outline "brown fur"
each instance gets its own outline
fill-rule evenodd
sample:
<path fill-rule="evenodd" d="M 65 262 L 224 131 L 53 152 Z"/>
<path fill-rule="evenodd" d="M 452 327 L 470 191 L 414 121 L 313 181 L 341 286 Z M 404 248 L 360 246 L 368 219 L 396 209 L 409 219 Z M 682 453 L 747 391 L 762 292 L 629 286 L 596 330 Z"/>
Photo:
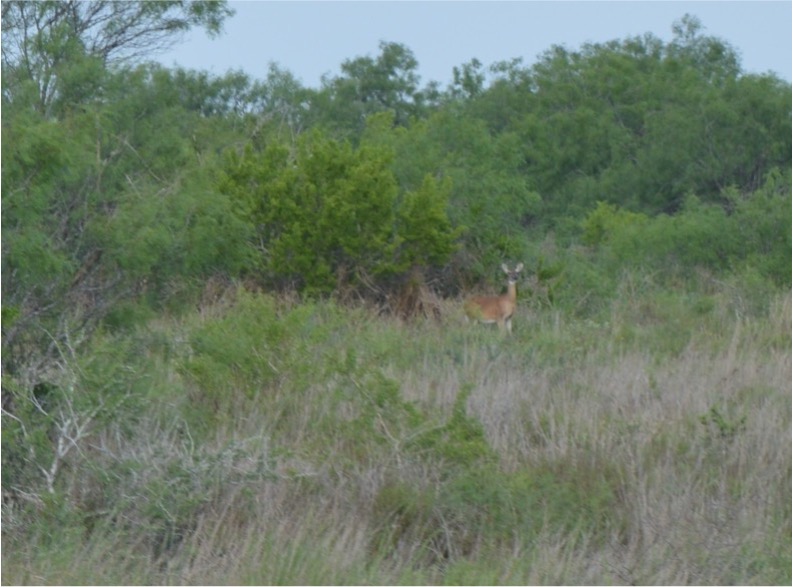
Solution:
<path fill-rule="evenodd" d="M 516 291 L 517 275 L 523 268 L 523 264 L 519 263 L 514 270 L 510 271 L 506 265 L 502 264 L 502 269 L 507 276 L 507 293 L 499 296 L 480 296 L 469 298 L 464 305 L 465 314 L 469 319 L 478 321 L 482 323 L 497 323 L 500 330 L 511 333 L 511 322 L 516 306 Z"/>

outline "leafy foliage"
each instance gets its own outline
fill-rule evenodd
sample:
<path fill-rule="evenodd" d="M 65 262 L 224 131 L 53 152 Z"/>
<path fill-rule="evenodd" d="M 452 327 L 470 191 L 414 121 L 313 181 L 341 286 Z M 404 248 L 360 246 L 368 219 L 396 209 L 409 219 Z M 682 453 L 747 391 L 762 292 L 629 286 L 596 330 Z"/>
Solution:
<path fill-rule="evenodd" d="M 719 273 L 748 266 L 762 267 L 764 276 L 780 284 L 790 283 L 790 254 L 781 243 L 790 241 L 790 226 L 783 219 L 790 206 L 790 191 L 786 184 L 783 188 L 778 174 L 772 171 L 764 187 L 747 197 L 740 197 L 734 189 L 725 192 L 725 198 L 734 203 L 732 213 L 720 205 L 704 203 L 695 196 L 690 196 L 685 202 L 681 211 L 674 216 L 662 215 L 651 218 L 602 203 L 583 222 L 583 242 L 597 246 L 611 260 L 623 267 L 628 265 L 677 272 L 700 268 Z"/>
<path fill-rule="evenodd" d="M 324 79 L 322 88 L 314 94 L 312 101 L 316 107 L 314 115 L 318 124 L 348 138 L 358 137 L 364 128 L 366 116 L 382 112 L 392 112 L 394 124 L 406 125 L 415 117 L 421 115 L 424 109 L 425 93 L 419 90 L 418 63 L 410 49 L 399 43 L 380 42 L 380 53 L 376 58 L 362 57 L 346 60 L 340 66 L 343 75 Z"/>
<path fill-rule="evenodd" d="M 442 265 L 454 250 L 455 231 L 446 216 L 444 189 L 428 176 L 418 190 L 399 196 L 397 183 L 389 167 L 392 155 L 387 149 L 364 144 L 355 150 L 349 143 L 330 140 L 316 132 L 299 138 L 293 153 L 286 145 L 272 143 L 261 154 L 248 147 L 242 155 L 230 154 L 218 188 L 233 199 L 239 217 L 257 228 L 256 243 L 262 255 L 262 270 L 268 282 L 281 287 L 290 286 L 306 292 L 323 294 L 355 288 L 389 278 L 416 265 Z"/>

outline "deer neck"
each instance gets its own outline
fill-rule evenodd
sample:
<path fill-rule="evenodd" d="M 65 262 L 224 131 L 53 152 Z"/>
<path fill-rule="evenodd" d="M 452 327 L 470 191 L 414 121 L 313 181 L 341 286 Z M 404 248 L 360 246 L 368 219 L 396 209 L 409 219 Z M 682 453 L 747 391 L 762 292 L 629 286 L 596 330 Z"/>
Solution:
<path fill-rule="evenodd" d="M 510 301 L 515 302 L 516 298 L 516 283 L 512 282 L 509 282 L 508 285 L 507 293 L 507 297 Z"/>

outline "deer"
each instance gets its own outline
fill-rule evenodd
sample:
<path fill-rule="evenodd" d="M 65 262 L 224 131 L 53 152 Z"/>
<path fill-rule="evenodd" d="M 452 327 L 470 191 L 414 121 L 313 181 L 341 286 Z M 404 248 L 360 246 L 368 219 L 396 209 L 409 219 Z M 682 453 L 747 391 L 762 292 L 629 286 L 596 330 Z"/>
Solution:
<path fill-rule="evenodd" d="M 500 267 L 507 276 L 507 294 L 496 296 L 480 296 L 469 298 L 464 305 L 464 309 L 467 319 L 489 324 L 497 323 L 500 331 L 506 331 L 510 335 L 512 330 L 511 322 L 516 306 L 516 285 L 518 278 L 518 274 L 523 268 L 523 263 L 519 263 L 514 270 L 510 270 L 505 263 Z"/>

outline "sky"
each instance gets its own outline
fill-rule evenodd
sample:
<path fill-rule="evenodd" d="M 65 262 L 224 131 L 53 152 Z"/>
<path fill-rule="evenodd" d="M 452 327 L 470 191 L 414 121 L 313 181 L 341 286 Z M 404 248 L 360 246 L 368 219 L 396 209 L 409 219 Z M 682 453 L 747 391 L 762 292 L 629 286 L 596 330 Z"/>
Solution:
<path fill-rule="evenodd" d="M 411 50 L 418 63 L 422 86 L 435 80 L 445 87 L 452 81 L 452 69 L 475 58 L 485 65 L 520 57 L 526 67 L 536 62 L 539 55 L 556 44 L 574 50 L 588 42 L 598 43 L 641 35 L 648 32 L 668 43 L 672 38 L 672 24 L 687 13 L 699 17 L 706 35 L 718 37 L 738 51 L 744 73 L 772 73 L 791 82 L 793 3 L 789 1 L 552 1 L 356 1 L 293 1 L 251 0 L 228 2 L 236 14 L 225 22 L 223 35 L 211 40 L 202 29 L 189 32 L 183 41 L 157 58 L 168 67 L 176 65 L 221 75 L 230 70 L 242 70 L 254 79 L 265 79 L 271 62 L 292 73 L 304 86 L 318 88 L 323 74 L 338 75 L 343 61 L 362 56 L 377 57 L 381 41 L 401 43 Z"/>

